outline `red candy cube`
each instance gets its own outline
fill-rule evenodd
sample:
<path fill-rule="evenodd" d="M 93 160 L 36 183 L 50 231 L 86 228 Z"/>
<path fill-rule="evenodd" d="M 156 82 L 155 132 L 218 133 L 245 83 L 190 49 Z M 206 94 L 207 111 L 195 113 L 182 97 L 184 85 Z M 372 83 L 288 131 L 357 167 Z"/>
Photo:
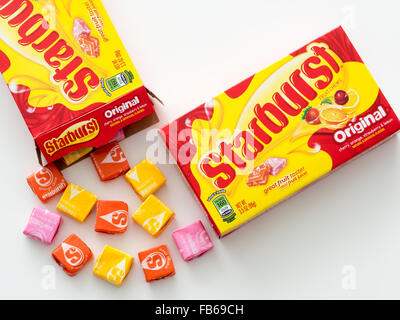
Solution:
<path fill-rule="evenodd" d="M 62 174 L 54 164 L 49 164 L 30 175 L 27 179 L 27 181 L 32 190 L 38 197 L 42 202 L 47 202 L 48 200 L 64 190 L 68 185 Z"/>
<path fill-rule="evenodd" d="M 128 222 L 128 205 L 121 201 L 101 201 L 101 200 L 97 202 L 97 214 L 96 218 L 95 231 L 98 232 L 113 234 L 118 233 L 122 233 L 127 230 Z"/>
<path fill-rule="evenodd" d="M 168 246 L 163 245 L 138 253 L 139 259 L 145 275 L 146 281 L 148 282 L 161 279 L 167 277 L 174 275 L 175 271 L 173 262 L 167 247 Z"/>
<path fill-rule="evenodd" d="M 120 146 L 117 142 L 112 142 L 91 153 L 90 156 L 99 176 L 101 181 L 105 181 L 114 179 L 130 170 L 130 167 L 125 155 Z"/>

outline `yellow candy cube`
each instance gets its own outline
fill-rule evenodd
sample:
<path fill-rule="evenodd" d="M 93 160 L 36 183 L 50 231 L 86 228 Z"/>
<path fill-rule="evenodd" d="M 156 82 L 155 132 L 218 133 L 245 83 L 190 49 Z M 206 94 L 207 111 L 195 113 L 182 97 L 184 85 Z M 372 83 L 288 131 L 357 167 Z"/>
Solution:
<path fill-rule="evenodd" d="M 172 219 L 175 215 L 173 211 L 166 206 L 166 205 L 153 195 L 150 195 L 134 213 L 132 216 L 133 220 L 141 226 L 153 236 L 155 237 L 159 235 Z"/>
<path fill-rule="evenodd" d="M 134 259 L 129 255 L 123 252 L 108 245 L 106 245 L 100 255 L 97 259 L 93 271 L 93 273 L 99 277 L 117 286 L 121 286 L 124 280 L 129 273 Z"/>
<path fill-rule="evenodd" d="M 56 208 L 61 212 L 68 215 L 77 221 L 82 222 L 86 219 L 90 212 L 93 208 L 97 201 L 97 196 L 82 188 L 71 182 L 67 187 Z"/>
<path fill-rule="evenodd" d="M 68 166 L 74 163 L 92 151 L 94 149 L 91 147 L 83 147 L 64 156 L 63 159 L 64 163 Z"/>
<path fill-rule="evenodd" d="M 154 163 L 150 159 L 145 159 L 127 173 L 126 172 L 125 178 L 128 183 L 130 183 L 136 193 L 138 194 L 142 201 L 155 192 L 166 182 L 166 178 L 164 176 Z"/>

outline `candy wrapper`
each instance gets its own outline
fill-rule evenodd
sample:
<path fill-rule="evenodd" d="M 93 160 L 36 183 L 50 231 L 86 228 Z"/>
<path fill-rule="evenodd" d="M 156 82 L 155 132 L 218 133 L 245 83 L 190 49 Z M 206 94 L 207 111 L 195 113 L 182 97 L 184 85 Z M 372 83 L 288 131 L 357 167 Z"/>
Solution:
<path fill-rule="evenodd" d="M 183 228 L 177 230 L 173 232 L 173 238 L 180 252 L 182 257 L 185 261 L 189 261 L 193 259 L 202 255 L 213 248 L 214 246 L 209 237 L 201 221 L 198 221 L 194 223 Z"/>
<path fill-rule="evenodd" d="M 145 275 L 146 281 L 149 282 L 162 279 L 168 277 L 175 275 L 175 270 L 173 262 L 170 254 L 168 249 L 166 245 L 163 245 L 144 251 L 138 253 L 139 259 L 143 270 Z"/>
<path fill-rule="evenodd" d="M 97 276 L 117 286 L 121 286 L 128 275 L 131 269 L 134 260 L 132 256 L 108 245 L 106 245 L 101 253 L 96 260 L 95 267 L 94 265 L 93 273 Z"/>
<path fill-rule="evenodd" d="M 171 222 L 175 215 L 175 213 L 163 203 L 163 202 L 153 195 L 150 195 L 140 206 L 132 215 L 132 219 L 150 234 L 155 237 L 161 234 L 168 224 Z"/>
<path fill-rule="evenodd" d="M 124 153 L 120 146 L 117 142 L 112 142 L 95 151 L 90 154 L 91 159 L 101 181 L 106 181 L 114 179 L 125 173 L 130 170 L 130 166 Z"/>
<path fill-rule="evenodd" d="M 73 183 L 70 183 L 66 189 L 57 205 L 57 210 L 63 213 L 80 222 L 84 222 L 91 211 L 95 205 L 97 200 L 97 196 L 88 191 Z"/>
<path fill-rule="evenodd" d="M 69 166 L 83 158 L 88 154 L 93 151 L 93 148 L 89 147 L 84 147 L 65 155 L 62 159 L 63 161 L 66 166 Z"/>
<path fill-rule="evenodd" d="M 49 164 L 44 167 L 30 175 L 27 179 L 28 184 L 32 190 L 42 202 L 46 202 L 61 192 L 67 187 L 67 183 L 62 174 L 54 164 Z"/>
<path fill-rule="evenodd" d="M 54 260 L 63 268 L 64 272 L 70 276 L 75 276 L 88 262 L 93 256 L 92 252 L 88 246 L 76 235 L 72 234 L 57 247 L 52 253 Z"/>
<path fill-rule="evenodd" d="M 99 232 L 111 234 L 123 233 L 127 230 L 128 222 L 128 205 L 121 201 L 109 201 L 99 200 L 97 203 L 97 211 L 95 229 L 96 232 Z"/>
<path fill-rule="evenodd" d="M 53 242 L 53 240 L 57 233 L 62 220 L 60 216 L 45 209 L 38 207 L 34 208 L 29 218 L 28 223 L 23 232 L 27 236 L 31 238 L 42 242 L 49 245 Z"/>
<path fill-rule="evenodd" d="M 337 28 L 303 47 L 267 68 L 261 71 L 188 113 L 163 128 L 160 133 L 194 193 L 205 210 L 217 234 L 221 237 L 228 234 L 281 201 L 345 163 L 389 138 L 400 129 L 399 120 L 342 28 Z"/>
<path fill-rule="evenodd" d="M 136 166 L 129 171 L 125 176 L 126 181 L 131 185 L 133 189 L 143 201 L 156 191 L 162 186 L 166 183 L 166 178 L 153 162 L 149 159 L 145 159 Z"/>

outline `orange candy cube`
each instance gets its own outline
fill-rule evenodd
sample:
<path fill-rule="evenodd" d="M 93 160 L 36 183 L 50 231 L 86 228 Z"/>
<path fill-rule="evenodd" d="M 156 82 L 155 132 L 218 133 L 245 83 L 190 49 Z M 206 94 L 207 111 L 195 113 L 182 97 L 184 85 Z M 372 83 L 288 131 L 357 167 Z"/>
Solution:
<path fill-rule="evenodd" d="M 107 201 L 99 200 L 97 203 L 97 214 L 96 218 L 95 231 L 98 232 L 113 234 L 118 233 L 122 233 L 127 230 L 128 222 L 128 205 L 121 201 Z"/>
<path fill-rule="evenodd" d="M 138 253 L 139 259 L 145 275 L 146 281 L 148 282 L 161 279 L 167 277 L 171 276 L 175 274 L 175 270 L 173 262 L 167 247 L 166 245 L 163 245 L 144 251 Z"/>
<path fill-rule="evenodd" d="M 78 42 L 84 52 L 90 56 L 94 58 L 98 58 L 100 55 L 100 43 L 99 39 L 95 37 L 88 34 L 82 33 L 78 38 Z"/>
<path fill-rule="evenodd" d="M 46 165 L 46 166 L 30 175 L 27 179 L 28 184 L 32 190 L 42 202 L 47 202 L 48 200 L 64 190 L 67 186 L 67 183 L 63 176 L 54 163 Z"/>
<path fill-rule="evenodd" d="M 116 142 L 112 142 L 108 144 L 91 153 L 90 156 L 95 167 L 99 177 L 101 181 L 111 180 L 120 176 L 124 174 L 130 170 L 130 167 L 125 155 L 119 144 Z"/>
<path fill-rule="evenodd" d="M 69 276 L 73 276 L 77 274 L 93 256 L 92 252 L 88 246 L 76 235 L 72 234 L 57 247 L 52 253 L 52 255 L 55 260 L 63 269 Z"/>

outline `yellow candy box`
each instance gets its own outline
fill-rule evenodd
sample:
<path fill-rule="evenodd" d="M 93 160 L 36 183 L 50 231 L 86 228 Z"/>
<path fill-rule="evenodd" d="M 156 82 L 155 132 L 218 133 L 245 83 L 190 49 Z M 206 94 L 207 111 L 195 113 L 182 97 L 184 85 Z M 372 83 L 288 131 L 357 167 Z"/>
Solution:
<path fill-rule="evenodd" d="M 103 5 L 100 0 L 84 0 L 80 1 L 62 0 L 12 0 L 0 2 L 0 70 L 37 145 L 47 162 L 52 162 L 82 147 L 99 147 L 110 141 L 120 129 L 139 121 L 154 112 L 153 105 L 142 82 Z"/>
<path fill-rule="evenodd" d="M 353 158 L 390 137 L 400 129 L 399 120 L 343 30 L 339 27 L 299 49 L 276 63 L 252 76 L 171 123 L 160 130 L 161 135 L 193 191 L 205 210 L 216 232 L 220 237 L 225 236 L 261 213 Z"/>

